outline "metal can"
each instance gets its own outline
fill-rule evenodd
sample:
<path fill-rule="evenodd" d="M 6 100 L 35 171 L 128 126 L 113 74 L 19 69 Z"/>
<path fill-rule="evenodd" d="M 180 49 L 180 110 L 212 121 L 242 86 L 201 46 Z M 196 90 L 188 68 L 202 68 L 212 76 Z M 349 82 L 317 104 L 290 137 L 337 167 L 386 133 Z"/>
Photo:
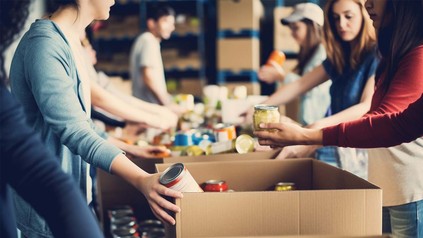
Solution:
<path fill-rule="evenodd" d="M 182 192 L 204 192 L 189 172 L 185 165 L 181 163 L 176 163 L 167 168 L 159 178 L 159 182 L 163 185 L 171 189 L 176 190 Z"/>
<path fill-rule="evenodd" d="M 254 110 L 253 118 L 254 130 L 263 130 L 263 129 L 259 127 L 260 123 L 279 123 L 280 119 L 280 115 L 278 106 L 272 105 L 258 105 L 254 106 Z"/>
<path fill-rule="evenodd" d="M 255 140 L 250 136 L 246 134 L 241 134 L 243 135 L 238 136 L 235 141 L 235 148 L 238 153 L 242 154 L 254 151 Z"/>
<path fill-rule="evenodd" d="M 235 139 L 236 137 L 236 130 L 234 125 L 230 125 L 221 123 L 218 124 L 214 126 L 214 131 L 215 137 L 217 142 L 221 142 Z"/>
<path fill-rule="evenodd" d="M 289 191 L 296 190 L 295 183 L 291 182 L 280 182 L 276 184 L 274 190 L 277 191 Z"/>
<path fill-rule="evenodd" d="M 113 218 L 120 218 L 128 216 L 133 216 L 134 214 L 133 208 L 129 206 L 125 205 L 124 206 L 120 206 L 112 208 L 113 209 L 108 210 L 108 215 L 110 219 Z"/>
<path fill-rule="evenodd" d="M 274 64 L 278 64 L 276 65 L 282 66 L 284 63 L 286 59 L 286 58 L 285 54 L 281 51 L 277 50 L 274 50 L 270 55 L 266 63 L 266 65 L 272 66 Z"/>
<path fill-rule="evenodd" d="M 226 182 L 227 181 L 221 180 L 209 180 L 205 182 L 203 186 L 205 192 L 225 192 L 228 190 L 228 186 Z"/>

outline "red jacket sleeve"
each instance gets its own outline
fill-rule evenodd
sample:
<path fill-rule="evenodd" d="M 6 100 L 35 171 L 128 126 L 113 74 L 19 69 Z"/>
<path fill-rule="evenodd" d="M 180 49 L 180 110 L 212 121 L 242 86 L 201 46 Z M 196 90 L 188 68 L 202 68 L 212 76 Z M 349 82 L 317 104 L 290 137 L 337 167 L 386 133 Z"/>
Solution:
<path fill-rule="evenodd" d="M 387 147 L 397 145 L 405 142 L 409 142 L 423 135 L 423 93 L 418 100 L 410 105 L 407 109 L 401 112 L 364 117 L 355 121 L 344 123 L 323 129 L 323 145 L 336 145 L 346 147 L 371 148 L 376 147 Z M 361 134 L 356 133 L 357 131 L 362 132 Z"/>

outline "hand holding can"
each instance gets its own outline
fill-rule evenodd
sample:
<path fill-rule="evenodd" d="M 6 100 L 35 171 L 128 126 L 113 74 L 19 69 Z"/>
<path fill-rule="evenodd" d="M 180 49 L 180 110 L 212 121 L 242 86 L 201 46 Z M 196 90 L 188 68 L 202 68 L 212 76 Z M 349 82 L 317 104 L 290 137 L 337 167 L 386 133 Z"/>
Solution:
<path fill-rule="evenodd" d="M 286 58 L 285 54 L 281 51 L 277 50 L 274 50 L 270 55 L 266 63 L 266 65 L 270 66 L 274 66 L 272 65 L 277 64 L 278 66 L 282 66 L 284 63 L 286 59 Z"/>

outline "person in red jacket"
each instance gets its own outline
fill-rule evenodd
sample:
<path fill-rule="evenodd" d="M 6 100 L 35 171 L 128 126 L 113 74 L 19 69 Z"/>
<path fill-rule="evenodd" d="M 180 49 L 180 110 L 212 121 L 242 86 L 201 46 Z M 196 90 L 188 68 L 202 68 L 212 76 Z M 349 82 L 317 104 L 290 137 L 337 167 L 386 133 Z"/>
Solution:
<path fill-rule="evenodd" d="M 378 145 L 376 141 L 387 140 L 376 135 L 388 130 L 381 125 L 375 126 L 375 120 L 392 120 L 396 121 L 393 131 L 400 131 L 408 135 L 392 139 L 388 142 L 392 144 L 401 140 L 408 141 L 421 134 L 421 115 L 423 84 L 423 1 L 366 0 L 366 8 L 373 21 L 374 26 L 378 31 L 378 46 L 382 59 L 377 71 L 375 92 L 373 96 L 370 111 L 358 121 L 343 124 L 320 131 L 323 143 L 340 143 L 363 147 L 372 147 Z M 381 187 L 383 191 L 383 233 L 392 232 L 395 237 L 423 237 L 423 172 L 423 138 L 419 139 L 393 147 L 373 149 L 369 150 L 369 181 Z M 289 141 L 301 141 L 301 145 L 319 143 L 311 137 L 301 129 L 290 126 L 284 125 L 274 132 L 257 132 L 260 144 L 275 147 L 285 144 Z M 372 132 L 369 128 L 376 132 L 372 140 L 361 138 L 368 138 Z M 264 125 L 264 128 L 272 128 L 276 125 Z M 275 143 L 274 136 L 278 137 L 279 142 Z M 406 120 L 416 120 L 411 122 Z M 270 134 L 274 134 L 271 139 Z M 412 133 L 411 137 L 408 133 Z"/>

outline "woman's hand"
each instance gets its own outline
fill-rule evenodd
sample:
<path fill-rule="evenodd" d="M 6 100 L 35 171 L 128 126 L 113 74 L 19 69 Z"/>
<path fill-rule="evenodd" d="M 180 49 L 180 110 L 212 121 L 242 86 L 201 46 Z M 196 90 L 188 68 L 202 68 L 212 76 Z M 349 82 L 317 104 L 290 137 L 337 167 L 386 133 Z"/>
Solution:
<path fill-rule="evenodd" d="M 171 202 L 164 197 L 178 198 L 182 198 L 183 196 L 181 192 L 170 189 L 164 186 L 159 183 L 159 179 L 160 173 L 155 174 L 150 174 L 142 178 L 137 184 L 137 189 L 143 193 L 147 200 L 153 212 L 157 218 L 164 222 L 166 222 L 175 225 L 175 220 L 168 212 L 176 213 L 180 212 L 180 208 Z"/>
<path fill-rule="evenodd" d="M 316 149 L 320 147 L 321 146 L 309 145 L 297 145 L 293 146 L 288 146 L 284 147 L 275 159 L 279 159 L 298 158 L 307 158 L 314 157 Z"/>
<path fill-rule="evenodd" d="M 171 151 L 164 146 L 144 146 L 128 145 L 127 149 L 125 151 L 130 154 L 136 157 L 141 158 L 158 158 L 169 157 L 171 153 Z"/>
<path fill-rule="evenodd" d="M 318 145 L 322 143 L 322 131 L 318 129 L 307 129 L 293 123 L 261 123 L 260 127 L 267 130 L 255 131 L 254 134 L 258 137 L 258 141 L 260 145 L 275 147 L 282 147 L 290 145 L 311 145 L 313 144 Z"/>
<path fill-rule="evenodd" d="M 262 81 L 271 84 L 269 83 L 274 83 L 275 81 L 282 82 L 285 78 L 286 73 L 285 72 L 282 67 L 276 64 L 270 66 L 268 65 L 264 65 L 261 67 L 260 68 L 258 72 L 258 79 Z"/>

